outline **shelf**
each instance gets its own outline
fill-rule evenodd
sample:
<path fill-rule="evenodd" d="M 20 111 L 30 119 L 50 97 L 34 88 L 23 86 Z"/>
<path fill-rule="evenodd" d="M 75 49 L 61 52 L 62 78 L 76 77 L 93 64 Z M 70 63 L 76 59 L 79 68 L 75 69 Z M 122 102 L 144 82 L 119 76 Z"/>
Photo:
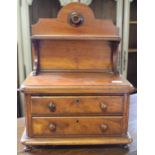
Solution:
<path fill-rule="evenodd" d="M 131 21 L 128 23 L 133 24 L 137 24 L 137 21 Z"/>
<path fill-rule="evenodd" d="M 116 41 L 120 41 L 120 37 L 115 35 L 95 35 L 91 34 L 93 35 L 89 34 L 91 35 L 35 35 L 31 36 L 31 39 L 34 40 L 103 40 Z"/>
<path fill-rule="evenodd" d="M 129 41 L 128 56 L 128 60 L 127 75 L 127 79 L 135 86 L 133 87 L 137 87 L 137 0 L 133 0 L 130 5 L 130 11 L 129 28 Z"/>
<path fill-rule="evenodd" d="M 130 53 L 137 53 L 137 48 L 132 48 L 127 51 Z"/>
<path fill-rule="evenodd" d="M 129 49 L 136 49 L 137 47 L 137 25 L 136 24 L 132 24 L 130 25 L 129 36 Z"/>

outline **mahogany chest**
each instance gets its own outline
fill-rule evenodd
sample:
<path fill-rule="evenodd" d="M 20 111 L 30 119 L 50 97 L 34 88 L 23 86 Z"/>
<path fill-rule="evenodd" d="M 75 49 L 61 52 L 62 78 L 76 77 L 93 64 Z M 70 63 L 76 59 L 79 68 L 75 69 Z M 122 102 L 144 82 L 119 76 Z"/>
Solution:
<path fill-rule="evenodd" d="M 33 71 L 24 82 L 21 88 L 25 98 L 25 111 L 26 129 L 21 140 L 21 142 L 28 147 L 38 145 L 83 145 L 106 144 L 128 144 L 132 141 L 128 133 L 128 123 L 129 95 L 134 89 L 132 85 L 125 79 L 121 76 L 117 70 L 117 58 L 120 39 L 118 35 L 118 30 L 111 20 L 106 20 L 96 19 L 91 9 L 86 5 L 78 3 L 71 3 L 61 9 L 56 19 L 40 19 L 37 24 L 32 25 L 32 34 L 31 38 L 32 42 L 33 66 Z"/>

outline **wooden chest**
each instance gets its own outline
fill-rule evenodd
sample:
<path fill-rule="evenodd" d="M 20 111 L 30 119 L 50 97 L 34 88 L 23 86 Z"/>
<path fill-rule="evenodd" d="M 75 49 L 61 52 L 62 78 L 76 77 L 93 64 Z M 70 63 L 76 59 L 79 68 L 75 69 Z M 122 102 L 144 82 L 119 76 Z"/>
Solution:
<path fill-rule="evenodd" d="M 60 10 L 60 11 L 56 19 L 40 19 L 37 24 L 32 25 L 32 35 L 31 37 L 33 45 L 32 49 L 33 59 L 33 71 L 26 79 L 21 87 L 25 97 L 26 129 L 21 140 L 22 143 L 27 146 L 40 145 L 82 145 L 105 144 L 127 144 L 131 142 L 131 139 L 127 131 L 128 127 L 129 94 L 134 90 L 133 86 L 118 73 L 117 68 L 117 63 L 118 47 L 120 39 L 118 35 L 118 30 L 113 24 L 111 20 L 103 20 L 95 19 L 94 15 L 90 8 L 83 4 L 75 3 L 71 3 Z"/>

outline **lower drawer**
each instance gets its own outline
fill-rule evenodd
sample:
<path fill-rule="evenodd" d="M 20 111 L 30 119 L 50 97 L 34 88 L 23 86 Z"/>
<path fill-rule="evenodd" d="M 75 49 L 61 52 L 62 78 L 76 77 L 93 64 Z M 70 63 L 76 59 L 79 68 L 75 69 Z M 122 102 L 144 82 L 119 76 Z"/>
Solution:
<path fill-rule="evenodd" d="M 83 136 L 90 135 L 88 136 L 93 135 L 120 135 L 123 133 L 122 124 L 123 124 L 122 119 L 123 121 L 122 117 L 105 117 L 99 116 L 97 117 L 33 117 L 32 120 L 32 132 L 34 137 L 49 137 L 68 136 L 79 136 L 85 135 Z"/>

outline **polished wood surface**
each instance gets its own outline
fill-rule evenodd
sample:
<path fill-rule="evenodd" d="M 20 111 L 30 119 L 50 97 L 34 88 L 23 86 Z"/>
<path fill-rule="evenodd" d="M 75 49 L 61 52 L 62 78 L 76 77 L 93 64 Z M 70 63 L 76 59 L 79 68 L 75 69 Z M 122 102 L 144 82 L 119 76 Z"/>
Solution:
<path fill-rule="evenodd" d="M 35 76 L 34 77 L 31 73 L 26 79 L 21 87 L 22 91 L 26 93 L 53 93 L 51 94 L 60 93 L 64 93 L 64 94 L 68 93 L 72 94 L 77 93 L 84 93 L 82 94 L 91 93 L 118 93 L 116 94 L 123 93 L 130 93 L 134 91 L 134 89 L 132 85 L 125 79 L 120 75 L 116 75 L 112 73 L 86 73 L 88 72 L 82 73 L 69 73 L 59 72 L 55 72 L 53 73 L 40 73 L 39 75 Z"/>
<path fill-rule="evenodd" d="M 117 60 L 118 46 L 120 40 L 117 27 L 113 24 L 111 20 L 107 20 L 95 19 L 94 15 L 91 9 L 87 6 L 83 4 L 77 3 L 70 3 L 61 9 L 58 14 L 57 18 L 49 19 L 51 18 L 45 18 L 39 19 L 38 23 L 32 25 L 32 34 L 31 38 L 33 43 L 32 51 L 33 59 L 33 74 L 36 75 L 45 70 L 51 70 L 49 71 L 58 70 L 62 70 L 66 71 L 71 70 L 95 70 L 106 71 L 110 70 L 117 74 L 117 69 L 116 64 Z M 76 23 L 82 19 L 82 24 L 74 26 L 76 25 L 71 24 L 70 20 L 77 19 Z M 75 17 L 72 19 L 72 13 Z"/>
<path fill-rule="evenodd" d="M 66 146 L 80 145 L 80 146 L 84 145 L 88 146 L 89 145 L 105 145 L 109 144 L 110 145 L 115 144 L 116 146 L 116 143 L 123 146 L 127 146 L 124 144 L 130 144 L 132 141 L 132 139 L 130 135 L 128 134 L 121 137 L 119 136 L 106 136 L 102 137 L 98 136 L 92 137 L 75 137 L 77 138 L 70 137 L 66 137 L 46 138 L 42 137 L 30 138 L 28 137 L 25 131 L 24 131 L 23 135 L 21 139 L 21 143 L 26 146 L 26 149 L 31 149 L 31 151 L 34 146 L 52 146 L 54 145 L 61 146 L 65 145 Z"/>
<path fill-rule="evenodd" d="M 54 132 L 58 123 L 58 128 L 60 132 L 59 131 L 57 135 L 61 135 L 63 138 L 63 132 L 65 137 L 66 136 L 75 138 L 74 135 L 80 136 L 84 135 L 90 137 L 94 134 L 95 135 L 97 135 L 98 128 L 100 127 L 100 129 L 105 127 L 106 126 L 108 133 L 107 135 L 111 136 L 116 135 L 118 136 L 118 133 L 113 130 L 109 130 L 111 129 L 115 129 L 116 128 L 119 133 L 120 138 L 127 134 L 128 128 L 128 118 L 129 100 L 129 96 L 128 94 L 124 94 L 121 96 L 118 95 L 114 97 L 110 94 L 110 96 L 102 96 L 102 98 L 106 98 L 108 97 L 112 101 L 123 105 L 122 114 L 121 112 L 120 116 L 114 115 L 110 115 L 107 117 L 103 117 L 104 115 L 102 112 L 100 117 L 96 115 L 92 116 L 86 113 L 83 113 L 83 116 L 78 118 L 78 113 L 68 113 L 68 116 L 66 117 L 63 115 L 58 115 L 54 117 L 52 113 L 48 114 L 50 115 L 45 114 L 39 115 L 41 114 L 35 115 L 32 112 L 32 110 L 31 105 L 33 101 L 33 98 L 38 97 L 37 94 L 31 96 L 31 94 L 25 94 L 26 104 L 26 133 L 30 139 L 34 137 L 34 136 L 43 137 L 51 137 L 51 135 L 49 132 L 49 128 L 54 127 Z M 52 101 L 49 106 L 48 104 L 48 109 L 50 106 L 50 111 L 56 108 L 56 107 Z M 40 98 L 43 97 L 43 99 L 47 97 L 44 93 L 40 94 Z M 80 104 L 80 99 L 76 100 L 75 99 L 76 104 Z M 105 108 L 105 103 L 102 103 L 101 108 Z M 53 98 L 54 97 L 50 94 L 49 93 L 49 98 Z M 76 93 L 76 97 L 78 98 L 82 97 L 77 94 Z M 69 95 L 65 97 L 73 98 L 73 96 Z M 64 102 L 65 98 L 60 104 L 64 104 Z M 123 100 L 118 100 L 119 98 L 123 98 Z M 79 132 L 76 132 L 76 129 L 79 129 Z M 91 100 L 91 97 L 87 100 L 87 101 Z M 70 111 L 72 111 L 72 107 L 70 107 Z M 25 144 L 27 140 L 28 139 L 25 139 Z M 63 96 L 59 96 L 61 100 L 61 98 Z M 43 105 L 46 102 L 42 102 Z M 102 133 L 103 136 L 106 133 Z M 89 96 L 83 96 L 85 97 L 83 98 L 87 97 Z M 76 125 L 76 121 L 78 121 L 77 123 Z M 86 103 L 89 104 L 89 102 Z M 77 106 L 76 109 L 78 109 Z M 111 143 L 110 140 L 109 143 Z M 66 127 L 65 129 L 63 128 Z M 65 132 L 66 129 L 66 134 Z M 96 143 L 97 145 L 97 140 Z"/>
<path fill-rule="evenodd" d="M 96 116 L 92 117 L 86 116 L 88 117 L 79 117 L 75 116 L 77 117 L 32 117 L 32 126 L 33 136 L 31 137 L 62 137 L 60 138 L 67 137 L 85 137 L 102 136 L 109 135 L 114 136 L 119 136 L 123 134 L 124 133 L 122 123 L 123 119 L 119 116 L 111 117 Z"/>
<path fill-rule="evenodd" d="M 128 133 L 128 121 L 129 99 L 129 94 L 134 90 L 133 86 L 118 73 L 117 68 L 117 61 L 119 38 L 117 29 L 111 21 L 95 19 L 94 14 L 88 6 L 78 3 L 71 3 L 61 9 L 56 19 L 42 19 L 36 24 L 32 26 L 33 58 L 34 66 L 34 70 L 27 78 L 23 84 L 21 89 L 24 94 L 26 102 L 25 106 L 26 120 L 26 131 L 24 134 L 21 142 L 27 146 L 34 145 L 49 145 L 53 144 L 58 145 L 64 144 L 69 145 L 77 144 L 81 145 L 92 144 L 127 144 L 131 143 L 131 139 Z M 112 110 L 106 116 L 102 111 L 109 109 L 109 105 Z M 48 101 L 47 97 L 54 100 L 54 97 L 59 97 L 54 101 Z M 71 102 L 75 105 L 69 107 L 67 104 Z M 92 99 L 92 97 L 97 97 L 95 103 Z M 61 111 L 56 112 L 61 104 Z M 97 113 L 101 115 L 94 115 L 93 110 Z M 76 106 L 75 104 L 81 104 L 81 107 Z M 60 100 L 61 102 L 57 104 L 54 103 Z M 104 101 L 98 101 L 99 97 Z M 80 99 L 71 100 L 75 97 Z M 84 138 L 79 141 L 80 136 Z M 78 109 L 82 108 L 83 113 Z M 40 107 L 38 106 L 35 102 L 39 103 Z M 101 108 L 96 110 L 96 106 Z M 46 113 L 46 108 L 48 108 L 48 113 Z M 57 115 L 53 115 L 54 111 Z M 81 116 L 77 113 L 81 112 Z M 88 112 L 85 112 L 86 108 Z"/>
<path fill-rule="evenodd" d="M 31 112 L 33 116 L 37 116 L 37 115 L 41 116 L 42 115 L 46 116 L 53 115 L 53 116 L 57 115 L 61 116 L 66 115 L 86 115 L 84 114 L 91 115 L 121 115 L 123 112 L 123 96 L 32 96 L 31 99 Z"/>
<path fill-rule="evenodd" d="M 56 69 L 63 70 L 74 70 L 87 69 L 89 70 L 96 69 L 104 71 L 105 70 L 109 70 L 112 68 L 111 65 L 111 50 L 108 42 L 106 41 L 78 41 L 73 40 L 69 41 L 59 40 L 61 41 L 53 40 L 43 40 L 41 41 L 40 42 L 40 69 L 43 70 L 58 70 Z"/>
<path fill-rule="evenodd" d="M 135 95 L 131 95 L 130 105 L 129 130 L 133 139 L 133 142 L 129 145 L 129 149 L 125 149 L 119 146 L 105 145 L 104 147 L 103 145 L 99 146 L 93 145 L 95 146 L 60 146 L 56 147 L 51 146 L 37 147 L 30 152 L 31 153 L 25 152 L 24 151 L 24 147 L 20 142 L 21 136 L 22 136 L 25 125 L 23 117 L 22 119 L 18 119 L 18 137 L 17 141 L 18 147 L 17 149 L 18 153 L 16 154 L 21 155 L 31 155 L 35 154 L 40 155 L 56 155 L 60 154 L 69 155 L 103 155 L 101 154 L 108 155 L 136 155 L 137 153 L 137 147 L 136 143 L 137 143 L 136 137 L 137 133 L 136 129 L 137 107 L 137 96 Z"/>
<path fill-rule="evenodd" d="M 57 18 L 53 19 L 48 18 L 44 19 L 45 18 L 40 18 L 38 22 L 36 24 L 32 25 L 32 39 L 38 36 L 40 37 L 43 36 L 50 36 L 50 35 L 58 37 L 61 39 L 63 36 L 70 37 L 75 36 L 79 37 L 80 34 L 81 38 L 84 36 L 88 36 L 87 39 L 90 36 L 99 36 L 104 38 L 109 37 L 113 40 L 117 39 L 119 40 L 117 28 L 114 25 L 111 20 L 107 20 L 95 19 L 94 14 L 90 8 L 83 4 L 77 3 L 71 3 L 61 9 L 58 14 Z M 75 27 L 71 25 L 68 21 L 68 17 L 71 12 L 75 12 L 75 11 L 79 13 L 84 17 L 84 21 L 82 25 L 78 27 Z"/>

